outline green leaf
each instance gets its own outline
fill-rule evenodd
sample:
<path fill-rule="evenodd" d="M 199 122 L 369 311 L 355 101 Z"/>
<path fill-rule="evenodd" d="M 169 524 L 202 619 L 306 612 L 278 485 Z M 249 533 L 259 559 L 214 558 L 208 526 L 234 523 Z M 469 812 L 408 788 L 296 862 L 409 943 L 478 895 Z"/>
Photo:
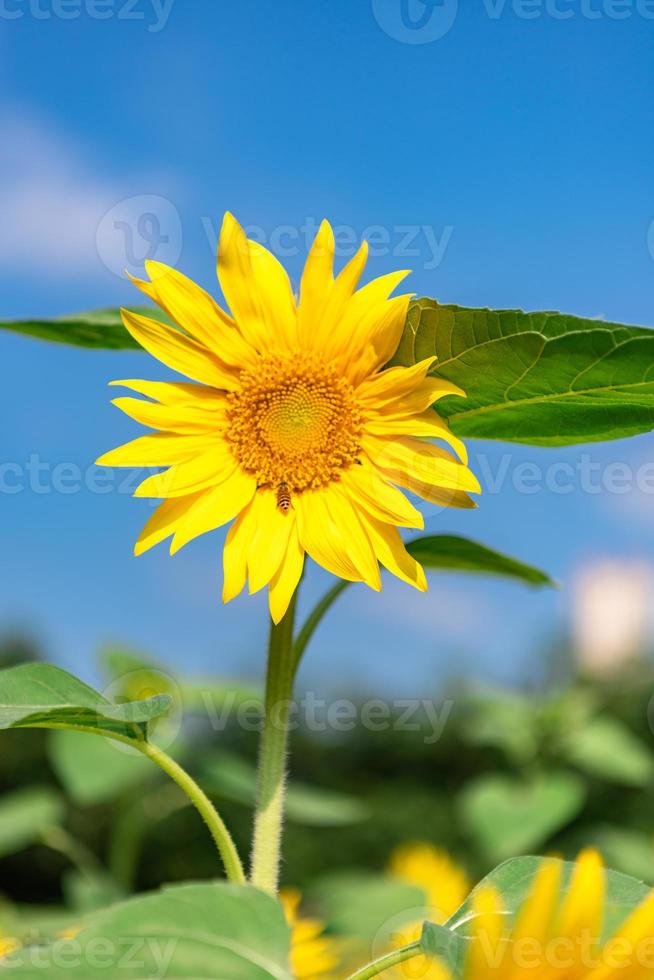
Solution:
<path fill-rule="evenodd" d="M 465 925 L 472 913 L 474 895 L 482 888 L 491 886 L 501 895 L 504 908 L 513 915 L 520 909 L 532 888 L 543 858 L 532 856 L 512 858 L 498 866 L 477 885 L 460 909 L 452 916 L 446 925 L 465 934 Z M 611 936 L 627 917 L 650 894 L 650 889 L 642 882 L 616 871 L 606 870 L 606 883 L 605 915 L 602 938 L 606 939 Z M 568 885 L 574 866 L 574 862 L 563 862 L 563 884 Z"/>
<path fill-rule="evenodd" d="M 463 975 L 468 944 L 465 936 L 448 927 L 425 921 L 421 938 L 421 946 L 426 954 L 439 960 L 446 965 L 455 978 Z"/>
<path fill-rule="evenodd" d="M 595 718 L 565 740 L 565 750 L 570 761 L 591 775 L 612 782 L 629 786 L 643 787 L 651 783 L 654 778 L 654 757 L 647 747 L 627 728 L 617 720 L 608 716 Z"/>
<path fill-rule="evenodd" d="M 0 857 L 17 852 L 39 841 L 46 830 L 61 823 L 64 815 L 64 804 L 59 794 L 47 786 L 32 786 L 1 796 L 0 801 Z"/>
<path fill-rule="evenodd" d="M 67 904 L 70 908 L 79 914 L 84 914 L 105 908 L 119 900 L 124 898 L 125 894 L 111 876 L 99 869 L 81 871 L 77 869 L 69 869 L 65 874 L 63 880 L 63 890 Z"/>
<path fill-rule="evenodd" d="M 43 340 L 88 348 L 120 350 L 125 349 L 142 350 L 125 328 L 118 308 L 108 308 L 79 313 L 55 318 L 35 318 L 23 320 L 0 320 L 0 330 L 6 330 L 34 338 Z M 165 313 L 154 307 L 129 307 L 135 312 L 152 316 L 160 322 L 173 323 Z"/>
<path fill-rule="evenodd" d="M 437 535 L 416 538 L 406 544 L 408 552 L 427 569 L 463 571 L 494 575 L 512 578 L 534 586 L 555 585 L 552 579 L 543 571 L 500 553 L 481 544 L 462 537 L 451 535 Z"/>
<path fill-rule="evenodd" d="M 361 941 L 380 940 L 380 931 L 387 931 L 389 940 L 395 929 L 425 919 L 427 899 L 425 893 L 419 888 L 380 874 L 360 872 L 338 872 L 321 877 L 311 890 L 311 899 L 330 928 L 336 933 L 350 937 L 355 936 Z"/>
<path fill-rule="evenodd" d="M 538 708 L 534 700 L 514 693 L 503 692 L 499 695 L 490 694 L 472 701 L 466 705 L 465 723 L 462 727 L 462 738 L 470 744 L 496 747 L 501 749 L 513 763 L 519 766 L 535 758 L 539 749 L 538 726 Z"/>
<path fill-rule="evenodd" d="M 49 947 L 32 950 L 28 947 L 7 959 L 6 965 L 12 976 L 35 980 L 47 976 L 49 980 L 91 980 L 96 977 L 119 976 L 129 980 L 149 980 L 154 977 L 168 977 L 209 980 L 291 980 L 288 964 L 289 934 L 281 906 L 265 894 L 247 886 L 207 883 L 171 886 L 155 894 L 135 898 L 94 914 L 73 940 L 60 940 Z"/>
<path fill-rule="evenodd" d="M 151 762 L 131 747 L 107 740 L 86 738 L 79 732 L 63 730 L 51 732 L 48 742 L 48 753 L 53 769 L 71 800 L 81 806 L 87 806 L 111 800 L 120 794 L 138 785 L 142 788 L 154 772 Z"/>
<path fill-rule="evenodd" d="M 170 707 L 171 699 L 165 695 L 158 695 L 144 700 L 119 704 L 112 702 L 67 672 L 54 666 L 40 663 L 31 663 L 0 671 L 0 729 L 35 727 L 91 728 L 105 734 L 134 739 L 141 738 L 152 720 L 162 715 Z"/>
<path fill-rule="evenodd" d="M 462 437 L 493 439 L 547 446 L 566 445 L 619 438 L 649 431 L 654 427 L 654 330 L 555 313 L 466 308 L 422 298 L 411 304 L 402 341 L 393 362 L 407 366 L 434 354 L 438 359 L 431 372 L 454 382 L 466 392 L 468 398 L 449 396 L 438 402 L 438 413 L 449 419 L 453 432 Z"/>
<path fill-rule="evenodd" d="M 526 781 L 496 773 L 482 776 L 466 787 L 459 798 L 458 804 L 462 819 L 484 853 L 490 860 L 499 861 L 541 845 L 576 816 L 584 804 L 585 792 L 583 781 L 571 772 L 550 772 Z"/>
<path fill-rule="evenodd" d="M 286 803 L 286 815 L 290 821 L 307 826 L 340 826 L 347 825 L 366 819 L 369 815 L 368 809 L 356 799 L 345 794 L 299 783 L 291 782 L 287 788 Z M 210 756 L 203 761 L 201 782 L 208 791 L 239 803 L 253 805 L 256 798 L 256 769 L 246 760 L 228 751 L 213 751 Z"/>

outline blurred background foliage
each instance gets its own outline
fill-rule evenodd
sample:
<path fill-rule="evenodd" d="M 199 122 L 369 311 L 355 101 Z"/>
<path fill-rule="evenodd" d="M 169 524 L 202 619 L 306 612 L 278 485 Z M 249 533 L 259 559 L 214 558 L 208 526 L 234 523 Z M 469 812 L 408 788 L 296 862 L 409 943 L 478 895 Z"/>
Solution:
<path fill-rule="evenodd" d="M 354 705 L 336 725 L 302 726 L 294 734 L 284 871 L 284 883 L 301 888 L 336 926 L 346 896 L 358 893 L 361 916 L 371 894 L 384 904 L 384 879 L 392 891 L 387 910 L 409 899 L 388 882 L 390 853 L 405 841 L 424 840 L 445 849 L 474 882 L 501 861 L 518 854 L 553 852 L 572 858 L 581 846 L 596 843 L 610 866 L 654 884 L 654 704 L 654 667 L 646 649 L 648 588 L 639 588 L 638 570 L 603 563 L 585 572 L 578 582 L 569 639 L 553 642 L 541 661 L 539 681 L 521 689 L 482 689 L 470 681 L 452 680 L 447 690 L 423 693 L 433 710 L 405 702 L 386 705 L 391 720 L 384 725 L 361 693 L 343 692 Z M 0 932 L 62 923 L 128 893 L 153 888 L 164 882 L 210 878 L 219 871 L 207 830 L 174 785 L 142 758 L 115 743 L 73 732 L 3 732 L 0 774 Z M 219 805 L 243 853 L 247 852 L 253 796 L 258 691 L 250 685 L 177 676 L 136 652 L 111 648 L 98 658 L 111 697 L 131 699 L 161 692 L 172 694 L 175 707 L 157 725 L 155 737 L 193 773 Z M 0 667 L 39 658 L 39 651 L 20 636 L 7 636 L 0 645 Z M 368 711 L 375 724 L 362 724 Z"/>

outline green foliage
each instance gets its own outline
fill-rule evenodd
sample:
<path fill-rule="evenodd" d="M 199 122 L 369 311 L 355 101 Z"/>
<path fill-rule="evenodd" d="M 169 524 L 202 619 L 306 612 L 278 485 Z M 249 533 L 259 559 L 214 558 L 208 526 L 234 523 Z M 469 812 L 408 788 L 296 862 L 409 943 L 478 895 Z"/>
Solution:
<path fill-rule="evenodd" d="M 118 795 L 148 781 L 154 771 L 151 762 L 129 746 L 109 740 L 88 738 L 85 734 L 73 731 L 53 731 L 48 740 L 48 751 L 53 768 L 70 799 L 81 806 L 87 806 L 114 799 Z"/>
<path fill-rule="evenodd" d="M 425 895 L 421 889 L 386 876 L 353 871 L 335 873 L 322 877 L 311 889 L 309 894 L 332 930 L 343 935 L 355 937 L 365 943 L 377 937 L 381 929 L 388 928 L 389 923 L 398 926 L 418 920 L 424 915 Z"/>
<path fill-rule="evenodd" d="M 491 861 L 500 861 L 510 855 L 538 848 L 577 814 L 583 806 L 585 793 L 583 781 L 572 773 L 551 771 L 529 779 L 523 779 L 497 774 L 483 775 L 466 787 L 459 800 L 461 817 L 478 844 Z"/>
<path fill-rule="evenodd" d="M 654 758 L 648 748 L 619 721 L 610 717 L 597 717 L 567 739 L 565 745 L 568 757 L 571 762 L 591 775 L 622 785 L 641 787 L 650 784 L 654 778 Z"/>
<path fill-rule="evenodd" d="M 64 801 L 55 790 L 47 786 L 34 785 L 3 795 L 0 799 L 0 858 L 13 853 L 40 841 L 44 833 L 61 822 L 65 812 Z"/>
<path fill-rule="evenodd" d="M 417 538 L 407 544 L 408 552 L 428 570 L 440 570 L 463 571 L 511 578 L 535 586 L 548 585 L 553 587 L 554 583 L 547 574 L 534 567 L 504 555 L 483 545 L 460 536 L 448 535 L 435 535 Z"/>
<path fill-rule="evenodd" d="M 210 980 L 291 980 L 288 964 L 289 936 L 281 905 L 254 888 L 212 883 L 168 887 L 158 893 L 135 898 L 95 914 L 73 940 L 59 940 L 49 947 L 36 949 L 28 947 L 7 959 L 7 967 L 15 977 L 35 980 L 46 974 L 52 980 L 85 979 L 116 974 L 129 980 L 143 980 L 157 976 Z"/>
<path fill-rule="evenodd" d="M 125 349 L 142 350 L 124 327 L 118 308 L 107 308 L 52 318 L 33 318 L 21 320 L 0 320 L 0 330 L 5 330 L 42 340 L 87 348 L 119 350 Z M 147 315 L 154 315 L 157 320 L 170 323 L 170 319 L 161 311 L 152 307 L 130 307 L 133 311 Z"/>
<path fill-rule="evenodd" d="M 100 733 L 134 739 L 143 737 L 149 723 L 166 712 L 170 704 L 170 697 L 160 694 L 144 700 L 120 704 L 112 702 L 64 670 L 47 664 L 34 663 L 17 666 L 0 672 L 0 729 L 35 727 L 91 728 Z"/>
<path fill-rule="evenodd" d="M 621 438 L 649 431 L 654 427 L 654 379 L 650 376 L 654 355 L 654 330 L 548 312 L 527 313 L 517 310 L 497 310 L 465 308 L 425 298 L 411 303 L 405 332 L 393 363 L 407 365 L 433 355 L 439 359 L 431 371 L 456 383 L 468 394 L 466 399 L 451 396 L 438 402 L 438 412 L 448 418 L 454 432 L 461 437 L 493 439 L 547 446 L 558 446 Z"/>
<path fill-rule="evenodd" d="M 539 857 L 527 856 L 514 858 L 503 863 L 491 871 L 473 890 L 464 903 L 450 919 L 446 925 L 465 934 L 467 922 L 472 912 L 474 895 L 482 888 L 490 885 L 500 894 L 505 910 L 514 915 L 522 905 L 532 888 L 543 859 Z M 602 939 L 606 939 L 613 935 L 627 917 L 650 893 L 649 888 L 640 881 L 627 875 L 608 869 L 606 876 L 605 918 L 603 924 Z M 569 882 L 574 862 L 563 862 L 563 883 Z"/>
<path fill-rule="evenodd" d="M 350 824 L 368 818 L 369 812 L 364 804 L 352 796 L 292 781 L 287 787 L 286 806 L 286 816 L 293 822 L 308 826 L 337 827 Z M 250 806 L 254 804 L 256 795 L 256 767 L 244 758 L 226 750 L 215 750 L 202 761 L 200 780 L 207 792 Z"/>

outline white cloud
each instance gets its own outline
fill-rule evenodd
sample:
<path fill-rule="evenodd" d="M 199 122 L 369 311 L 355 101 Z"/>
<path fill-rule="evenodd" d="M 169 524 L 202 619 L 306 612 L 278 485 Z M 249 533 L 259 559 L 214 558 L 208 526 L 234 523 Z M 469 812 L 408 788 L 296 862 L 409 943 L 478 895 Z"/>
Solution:
<path fill-rule="evenodd" d="M 112 208 L 126 210 L 134 223 L 138 216 L 129 203 L 139 199 L 130 196 L 134 191 L 161 186 L 161 179 L 141 174 L 127 180 L 99 176 L 90 153 L 56 127 L 23 113 L 10 112 L 0 115 L 0 127 L 3 135 L 0 150 L 0 219 L 2 223 L 0 242 L 0 261 L 5 272 L 28 272 L 53 277 L 70 276 L 83 272 L 88 275 L 105 275 L 107 269 L 120 275 L 125 266 L 126 236 L 98 238 L 98 229 L 102 232 L 102 220 Z M 175 247 L 181 249 L 181 227 L 175 230 Z"/>

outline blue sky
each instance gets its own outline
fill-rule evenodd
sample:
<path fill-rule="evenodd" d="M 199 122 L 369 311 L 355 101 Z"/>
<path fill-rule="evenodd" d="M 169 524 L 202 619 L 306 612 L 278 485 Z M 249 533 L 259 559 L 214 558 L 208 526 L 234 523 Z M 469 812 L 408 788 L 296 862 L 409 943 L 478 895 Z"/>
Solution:
<path fill-rule="evenodd" d="M 642 0 L 548 0 L 422 4 L 421 0 L 275 0 L 172 0 L 0 0 L 0 317 L 46 315 L 135 301 L 121 270 L 140 263 L 150 249 L 214 290 L 214 237 L 226 208 L 273 246 L 297 280 L 310 228 L 325 215 L 340 227 L 343 259 L 366 228 L 377 238 L 370 275 L 409 266 L 415 292 L 463 304 L 552 309 L 654 326 L 654 197 L 651 178 L 654 160 L 654 6 Z M 135 561 L 131 543 L 150 510 L 121 491 L 92 492 L 90 464 L 100 452 L 134 435 L 134 427 L 110 406 L 106 381 L 116 377 L 165 375 L 143 354 L 92 353 L 1 336 L 1 462 L 19 466 L 24 489 L 0 494 L 3 560 L 0 569 L 0 625 L 27 629 L 43 642 L 49 658 L 92 678 L 98 644 L 118 640 L 206 673 L 258 673 L 266 619 L 264 598 L 242 599 L 223 609 L 219 601 L 221 534 L 213 534 L 170 560 L 163 548 Z M 523 679 L 554 633 L 565 629 L 575 572 L 601 556 L 649 559 L 654 545 L 654 496 L 642 486 L 654 442 L 645 435 L 629 442 L 552 451 L 479 442 L 470 448 L 486 492 L 475 514 L 431 513 L 429 529 L 463 533 L 540 565 L 565 584 L 561 592 L 533 593 L 511 584 L 437 575 L 427 599 L 393 584 L 382 599 L 358 587 L 350 591 L 316 643 L 304 672 L 305 683 L 419 693 L 454 669 L 509 681 Z M 640 474 L 621 492 L 607 490 L 606 468 L 619 461 Z M 302 600 L 305 607 L 328 580 L 313 568 Z M 525 462 L 544 471 L 535 492 L 524 492 Z M 550 468 L 562 462 L 574 468 L 584 457 L 593 479 Z M 80 488 L 60 467 L 69 463 L 85 475 Z"/>

